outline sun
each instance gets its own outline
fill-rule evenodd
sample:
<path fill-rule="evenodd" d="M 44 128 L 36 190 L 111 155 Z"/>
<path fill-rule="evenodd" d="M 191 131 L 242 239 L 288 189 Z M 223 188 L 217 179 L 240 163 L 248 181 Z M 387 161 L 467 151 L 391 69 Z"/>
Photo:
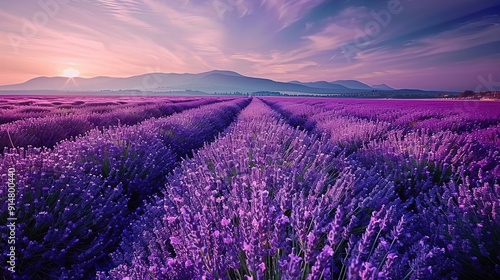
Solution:
<path fill-rule="evenodd" d="M 62 76 L 64 77 L 71 78 L 78 77 L 80 75 L 80 71 L 74 68 L 68 68 L 64 70 L 63 71 Z"/>

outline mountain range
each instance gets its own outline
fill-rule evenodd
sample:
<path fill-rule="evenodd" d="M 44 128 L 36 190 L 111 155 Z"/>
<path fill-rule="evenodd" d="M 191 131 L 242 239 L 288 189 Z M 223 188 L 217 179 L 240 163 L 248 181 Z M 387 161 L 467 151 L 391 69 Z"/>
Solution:
<path fill-rule="evenodd" d="M 322 94 L 356 93 L 378 91 L 391 91 L 395 89 L 383 84 L 371 86 L 355 80 L 340 80 L 329 82 L 323 81 L 302 83 L 297 81 L 287 82 L 279 82 L 267 79 L 248 77 L 232 71 L 225 71 L 215 70 L 198 74 L 152 73 L 124 78 L 106 77 L 83 78 L 79 77 L 72 78 L 60 77 L 38 77 L 19 84 L 0 86 L 0 90 L 47 90 L 70 91 L 136 90 L 161 92 L 190 90 L 211 93 L 229 93 L 236 92 L 247 93 L 263 91 L 276 92 L 286 92 Z"/>

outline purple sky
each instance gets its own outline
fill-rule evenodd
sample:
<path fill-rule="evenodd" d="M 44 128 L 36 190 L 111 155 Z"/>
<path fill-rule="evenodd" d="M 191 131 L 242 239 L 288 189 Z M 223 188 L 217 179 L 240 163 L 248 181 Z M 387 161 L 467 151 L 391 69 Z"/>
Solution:
<path fill-rule="evenodd" d="M 416 88 L 441 90 L 500 89 L 500 6 L 498 1 L 442 0 L 396 0 L 382 1 L 354 0 L 338 1 L 326 0 L 140 0 L 136 1 L 120 0 L 43 0 L 39 1 L 2 1 L 0 8 L 0 67 L 1 71 L 0 84 L 20 83 L 37 76 L 61 76 L 69 67 L 78 70 L 83 77 L 106 76 L 128 76 L 154 72 L 197 73 L 216 69 L 236 71 L 244 75 L 284 81 L 298 80 L 304 82 L 324 80 L 355 79 L 371 85 L 385 83 L 396 88 Z"/>

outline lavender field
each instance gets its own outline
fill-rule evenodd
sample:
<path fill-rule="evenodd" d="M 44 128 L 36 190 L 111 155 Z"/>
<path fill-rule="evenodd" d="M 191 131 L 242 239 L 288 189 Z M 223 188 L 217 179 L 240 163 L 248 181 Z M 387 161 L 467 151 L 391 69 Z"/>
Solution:
<path fill-rule="evenodd" d="M 2 268 L 1 279 L 391 279 L 500 279 L 500 103 L 480 101 L 420 100 L 384 100 L 258 97 L 32 97 L 0 97 L 0 213 L 2 241 L 13 235 L 15 243 L 2 242 L 0 260 Z M 12 251 L 15 255 L 15 274 L 9 271 Z M 15 217 L 15 227 L 6 221 Z"/>

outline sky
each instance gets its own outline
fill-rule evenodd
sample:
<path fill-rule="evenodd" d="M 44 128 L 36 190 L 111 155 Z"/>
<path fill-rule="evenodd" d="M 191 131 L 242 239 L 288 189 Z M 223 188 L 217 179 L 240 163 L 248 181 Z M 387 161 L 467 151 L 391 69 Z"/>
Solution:
<path fill-rule="evenodd" d="M 413 88 L 450 91 L 500 89 L 500 1 L 474 0 L 201 0 L 39 0 L 0 1 L 0 85 L 21 83 L 37 76 L 56 76 L 75 72 L 83 77 L 107 76 L 124 77 L 154 72 L 175 73 L 198 73 L 213 70 L 232 70 L 244 75 L 281 81 L 297 80 L 303 82 L 355 79 L 371 85 L 384 83 L 395 88 Z"/>

